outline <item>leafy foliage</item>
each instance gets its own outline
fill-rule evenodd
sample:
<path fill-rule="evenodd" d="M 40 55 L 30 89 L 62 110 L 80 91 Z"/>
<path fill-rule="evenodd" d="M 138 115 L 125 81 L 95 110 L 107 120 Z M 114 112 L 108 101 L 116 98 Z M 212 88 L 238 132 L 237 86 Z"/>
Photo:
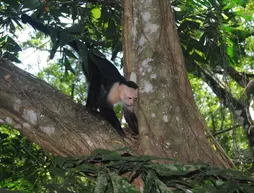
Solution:
<path fill-rule="evenodd" d="M 35 189 L 40 190 L 44 189 L 42 185 L 48 183 L 50 180 L 50 176 L 47 169 L 52 163 L 49 156 L 41 149 L 37 145 L 33 144 L 28 140 L 20 135 L 17 131 L 13 129 L 8 126 L 0 126 L 0 187 L 4 187 L 13 190 L 20 190 L 27 191 Z"/>
<path fill-rule="evenodd" d="M 242 123 L 238 119 L 245 117 L 242 113 L 240 118 L 236 115 L 237 110 L 244 112 L 249 108 L 244 102 L 243 89 L 253 76 L 253 72 L 251 69 L 254 65 L 248 61 L 252 61 L 253 48 L 251 44 L 253 37 L 253 29 L 252 25 L 253 17 L 253 2 L 243 1 L 175 1 L 174 5 L 176 21 L 187 68 L 194 93 L 195 100 L 206 120 L 209 128 L 208 134 L 212 133 L 234 161 L 236 165 L 242 169 L 244 168 L 253 172 L 251 165 L 253 165 L 252 160 L 252 156 L 249 152 L 244 125 L 248 128 L 248 121 Z M 252 137 L 247 134 L 250 146 L 253 147 Z"/>
<path fill-rule="evenodd" d="M 15 190 L 20 190 L 32 192 L 38 192 L 39 190 L 45 192 L 50 192 L 54 191 L 59 192 L 125 192 L 135 193 L 140 188 L 147 192 L 186 192 L 190 191 L 199 193 L 204 192 L 252 192 L 254 189 L 254 179 L 238 171 L 216 168 L 206 165 L 182 165 L 173 160 L 171 165 L 154 163 L 152 161 L 164 161 L 161 159 L 150 156 L 131 156 L 128 154 L 121 155 L 125 150 L 115 152 L 104 150 L 95 150 L 89 157 L 74 159 L 57 157 L 48 164 L 43 167 L 37 165 L 31 168 L 26 172 L 32 172 L 33 176 L 27 177 L 27 173 L 20 172 L 16 169 L 16 175 L 12 175 L 8 178 L 4 177 L 1 186 Z M 22 164 L 15 165 L 18 169 Z M 37 182 L 44 179 L 42 184 Z M 43 169 L 43 173 L 37 171 Z M 19 178 L 14 177 L 18 174 Z M 48 175 L 44 176 L 45 172 Z"/>
<path fill-rule="evenodd" d="M 179 26 L 178 30 L 181 41 L 183 45 L 183 51 L 185 55 L 186 63 L 187 68 L 192 71 L 196 70 L 195 65 L 205 65 L 211 69 L 218 67 L 224 68 L 228 65 L 235 65 L 240 58 L 245 53 L 239 44 L 245 41 L 246 38 L 253 35 L 253 30 L 247 26 L 251 25 L 252 17 L 252 12 L 245 11 L 247 1 L 208 1 L 203 1 L 198 2 L 190 1 L 182 1 L 176 4 L 176 19 Z M 180 8 L 179 12 L 177 8 Z M 246 28 L 243 24 L 245 24 Z"/>
<path fill-rule="evenodd" d="M 82 177 L 87 176 L 88 182 L 89 192 L 139 192 L 133 185 L 133 184 L 147 192 L 200 192 L 250 192 L 254 191 L 254 179 L 242 173 L 235 170 L 231 170 L 216 168 L 206 165 L 182 165 L 173 160 L 171 165 L 154 163 L 154 161 L 164 161 L 161 159 L 150 156 L 140 156 L 138 157 L 127 154 L 121 155 L 121 151 L 96 150 L 88 157 L 81 159 L 67 159 L 60 158 L 55 160 L 56 165 L 59 166 L 59 170 L 54 174 L 61 176 L 68 176 L 68 179 L 76 179 L 77 183 Z"/>
<path fill-rule="evenodd" d="M 0 33 L 1 40 L 0 43 L 2 52 L 1 55 L 12 61 L 19 62 L 17 58 L 17 53 L 21 50 L 16 41 L 13 41 L 12 37 L 18 38 L 16 37 L 17 26 L 23 29 L 20 16 L 28 11 L 32 11 L 32 17 L 40 21 L 40 22 L 47 21 L 48 29 L 51 34 L 52 45 L 51 58 L 53 57 L 58 47 L 64 45 L 72 39 L 79 39 L 94 46 L 98 46 L 102 49 L 107 49 L 112 48 L 112 52 L 115 58 L 118 52 L 122 50 L 121 37 L 121 29 L 120 24 L 121 22 L 120 17 L 119 5 L 115 4 L 96 4 L 79 1 L 70 2 L 58 1 L 41 1 L 37 0 L 21 1 L 2 1 L 0 5 L 0 27 L 5 30 Z M 70 52 L 64 50 L 64 55 L 70 56 Z M 59 19 L 67 19 L 67 24 Z M 63 30 L 57 33 L 57 29 L 61 29 Z M 73 23 L 70 23 L 72 19 Z"/>
<path fill-rule="evenodd" d="M 151 156 L 132 156 L 128 153 L 130 149 L 123 149 L 116 151 L 111 151 L 98 149 L 92 152 L 90 156 L 82 158 L 71 158 L 53 157 L 45 153 L 34 144 L 24 138 L 16 131 L 10 128 L 2 126 L 0 134 L 1 138 L 0 159 L 1 180 L 0 187 L 25 192 L 117 192 L 127 192 L 134 193 L 141 189 L 145 192 L 186 192 L 190 191 L 198 193 L 209 192 L 254 192 L 254 179 L 238 171 L 218 168 L 206 165 L 194 165 L 190 164 L 184 165 L 179 164 L 176 160 L 171 159 L 159 158 Z M 169 161 L 173 164 L 162 164 L 164 161 Z"/>

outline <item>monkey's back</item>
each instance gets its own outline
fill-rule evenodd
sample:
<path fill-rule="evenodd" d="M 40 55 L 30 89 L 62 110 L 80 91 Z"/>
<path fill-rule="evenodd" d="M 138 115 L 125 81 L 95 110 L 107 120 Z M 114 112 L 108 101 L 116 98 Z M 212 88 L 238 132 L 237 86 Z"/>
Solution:
<path fill-rule="evenodd" d="M 96 66 L 100 72 L 102 80 L 102 83 L 106 90 L 109 90 L 112 86 L 113 84 L 117 82 L 126 84 L 126 79 L 122 76 L 118 70 L 114 65 L 113 63 L 106 59 L 98 56 L 94 54 L 90 54 L 91 59 L 92 61 Z"/>

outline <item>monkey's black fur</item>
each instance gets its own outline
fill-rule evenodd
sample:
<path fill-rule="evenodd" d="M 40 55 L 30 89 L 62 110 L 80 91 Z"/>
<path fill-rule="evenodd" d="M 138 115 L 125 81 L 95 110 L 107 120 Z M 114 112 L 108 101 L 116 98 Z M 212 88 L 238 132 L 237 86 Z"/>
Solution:
<path fill-rule="evenodd" d="M 109 61 L 106 59 L 94 54 L 91 50 L 87 50 L 88 51 L 87 58 L 87 63 L 84 61 L 81 62 L 83 71 L 86 77 L 89 84 L 86 106 L 95 110 L 99 109 L 101 114 L 115 129 L 120 136 L 125 136 L 120 123 L 113 109 L 113 105 L 108 103 L 107 98 L 110 90 L 115 83 L 124 84 L 131 88 L 137 89 L 138 88 L 137 84 L 131 81 L 127 81 L 119 72 L 115 66 Z M 52 40 L 51 28 L 50 28 L 35 20 L 26 14 L 23 14 L 21 17 L 22 22 L 30 24 L 33 28 L 42 32 L 46 35 L 49 35 Z M 131 111 L 125 106 L 123 104 L 123 112 L 126 120 L 130 128 L 134 134 L 138 135 L 138 122 L 135 113 Z M 73 40 L 67 43 L 70 46 L 79 54 L 84 50 L 80 50 L 80 44 L 86 49 L 88 45 L 85 45 L 77 40 Z"/>
<path fill-rule="evenodd" d="M 137 84 L 132 81 L 128 81 L 122 76 L 114 65 L 109 61 L 90 52 L 89 51 L 88 64 L 88 73 L 94 73 L 89 75 L 90 79 L 89 81 L 88 79 L 89 85 L 87 101 L 87 106 L 91 108 L 99 108 L 102 116 L 111 123 L 111 125 L 115 128 L 119 135 L 124 136 L 124 133 L 121 127 L 121 125 L 113 109 L 113 106 L 107 102 L 107 97 L 112 86 L 116 83 L 124 84 L 131 88 L 137 89 L 138 88 Z M 138 135 L 138 122 L 135 113 L 131 111 L 123 104 L 123 110 L 124 116 L 129 126 L 133 133 L 133 134 Z"/>

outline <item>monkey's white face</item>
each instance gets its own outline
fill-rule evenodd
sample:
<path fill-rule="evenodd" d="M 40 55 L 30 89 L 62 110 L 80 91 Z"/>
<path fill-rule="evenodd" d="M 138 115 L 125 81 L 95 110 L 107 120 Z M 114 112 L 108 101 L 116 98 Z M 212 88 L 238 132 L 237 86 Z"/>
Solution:
<path fill-rule="evenodd" d="M 133 106 L 134 105 L 134 101 L 138 100 L 137 99 L 138 91 L 138 89 L 135 89 L 127 86 L 123 84 L 119 86 L 121 87 L 120 90 L 120 100 L 122 101 L 123 105 L 129 106 Z"/>

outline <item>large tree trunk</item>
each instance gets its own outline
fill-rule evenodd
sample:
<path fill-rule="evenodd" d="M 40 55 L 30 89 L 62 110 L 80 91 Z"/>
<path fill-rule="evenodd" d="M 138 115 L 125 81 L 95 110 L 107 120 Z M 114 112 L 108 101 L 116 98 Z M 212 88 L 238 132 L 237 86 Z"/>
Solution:
<path fill-rule="evenodd" d="M 137 77 L 139 86 L 139 103 L 138 107 L 140 130 L 140 150 L 146 154 L 175 158 L 183 163 L 196 162 L 205 162 L 226 167 L 230 167 L 231 163 L 223 151 L 215 151 L 205 136 L 205 127 L 204 120 L 201 116 L 195 104 L 191 88 L 188 80 L 183 57 L 169 0 L 151 0 L 147 1 L 141 0 L 132 0 L 134 1 L 125 0 L 125 29 L 132 29 L 129 32 L 125 31 L 125 46 L 127 54 L 130 58 L 129 60 L 125 59 L 126 65 L 132 72 L 132 77 Z"/>

